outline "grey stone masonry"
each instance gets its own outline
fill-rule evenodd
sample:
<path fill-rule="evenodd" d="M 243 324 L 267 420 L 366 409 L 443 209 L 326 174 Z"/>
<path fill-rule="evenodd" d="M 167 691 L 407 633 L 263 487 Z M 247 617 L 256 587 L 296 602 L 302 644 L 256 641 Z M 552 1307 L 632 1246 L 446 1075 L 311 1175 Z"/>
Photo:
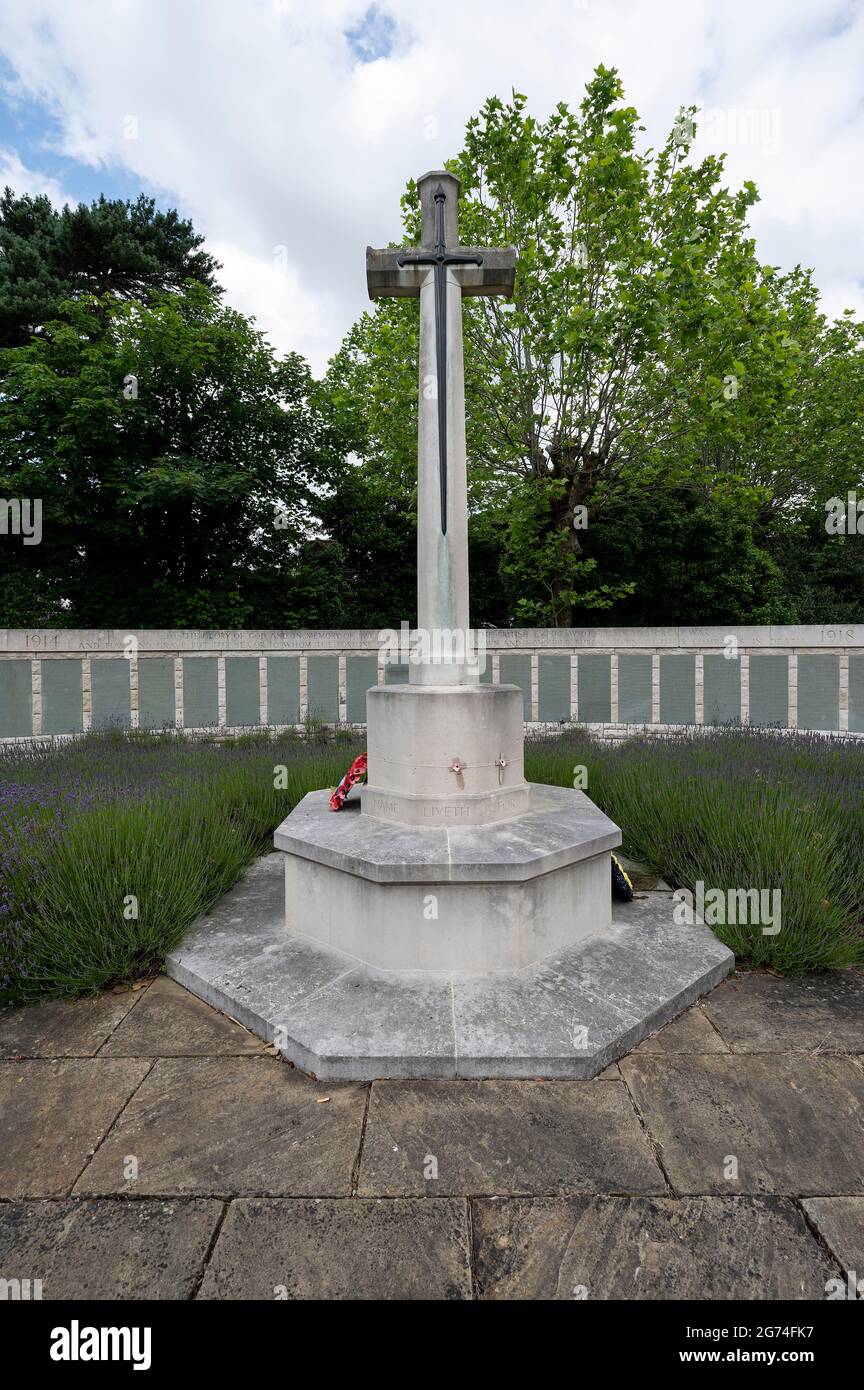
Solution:
<path fill-rule="evenodd" d="M 700 651 L 723 651 L 730 637 L 746 650 L 769 651 L 864 649 L 864 624 L 743 626 L 731 624 L 708 626 L 483 629 L 487 648 L 496 651 L 543 649 L 565 651 L 588 649 L 614 651 L 620 649 Z M 170 630 L 71 629 L 0 629 L 0 654 L 123 654 L 125 644 L 133 638 L 138 650 L 149 654 L 204 653 L 217 655 L 224 651 L 265 651 L 273 653 L 356 651 L 377 652 L 381 636 L 380 629 L 207 630 L 203 629 Z"/>
<path fill-rule="evenodd" d="M 368 1080 L 385 1077 L 593 1077 L 720 982 L 733 969 L 733 955 L 704 925 L 676 926 L 671 892 L 653 891 L 631 903 L 614 905 L 612 925 L 524 969 L 477 975 L 375 969 L 287 930 L 281 856 L 278 852 L 259 859 L 245 879 L 198 922 L 166 962 L 166 971 L 178 982 L 276 1047 L 297 1066 L 324 1080 Z"/>
<path fill-rule="evenodd" d="M 490 826 L 458 826 L 454 835 L 452 823 L 401 827 L 360 813 L 356 802 L 348 802 L 338 817 L 329 811 L 327 790 L 308 793 L 273 835 L 276 848 L 376 882 L 412 882 L 416 883 L 522 881 L 618 847 L 622 832 L 583 793 L 550 785 L 535 785 L 531 814 Z"/>

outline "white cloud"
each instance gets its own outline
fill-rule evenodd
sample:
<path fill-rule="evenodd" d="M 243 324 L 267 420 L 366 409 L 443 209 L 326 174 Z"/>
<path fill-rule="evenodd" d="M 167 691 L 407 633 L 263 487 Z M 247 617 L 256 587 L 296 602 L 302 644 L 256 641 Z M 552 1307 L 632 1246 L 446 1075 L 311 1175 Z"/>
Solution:
<path fill-rule="evenodd" d="M 71 195 L 63 191 L 59 182 L 55 179 L 25 166 L 15 150 L 7 148 L 0 147 L 0 189 L 10 186 L 19 196 L 25 194 L 33 196 L 47 195 L 55 206 L 61 207 L 68 202 L 74 204 L 77 200 Z"/>
<path fill-rule="evenodd" d="M 617 67 L 655 145 L 664 138 L 681 104 L 701 103 L 736 140 L 727 143 L 729 181 L 754 178 L 763 196 L 752 217 L 761 256 L 775 264 L 811 264 L 830 309 L 862 303 L 859 247 L 864 195 L 857 174 L 864 127 L 857 86 L 864 63 L 864 12 L 839 0 L 816 5 L 808 0 L 673 0 L 532 0 L 435 0 L 379 0 L 374 62 L 359 62 L 345 34 L 362 24 L 368 0 L 183 0 L 95 0 L 71 6 L 62 0 L 5 0 L 0 23 L 0 45 L 22 90 L 57 116 L 61 152 L 97 167 L 120 164 L 191 216 L 225 266 L 222 278 L 232 302 L 254 315 L 280 348 L 297 348 L 319 369 L 365 303 L 364 249 L 400 236 L 399 198 L 407 178 L 437 165 L 460 148 L 465 122 L 489 94 L 523 90 L 536 114 L 544 116 L 559 99 L 576 105 L 597 62 Z M 741 113 L 755 113 L 756 140 L 749 139 Z M 138 139 L 127 139 L 129 116 L 137 118 Z M 274 248 L 285 246 L 286 267 L 274 260 Z"/>
<path fill-rule="evenodd" d="M 257 318 L 256 326 L 264 330 L 278 352 L 285 353 L 299 349 L 298 344 L 303 342 L 307 358 L 323 363 L 344 330 L 344 323 L 330 299 L 312 292 L 301 284 L 296 267 L 292 266 L 285 244 L 274 246 L 270 258 L 250 254 L 235 245 L 211 240 L 207 248 L 224 267 L 216 274 L 219 282 L 230 287 L 230 305 L 243 313 Z"/>

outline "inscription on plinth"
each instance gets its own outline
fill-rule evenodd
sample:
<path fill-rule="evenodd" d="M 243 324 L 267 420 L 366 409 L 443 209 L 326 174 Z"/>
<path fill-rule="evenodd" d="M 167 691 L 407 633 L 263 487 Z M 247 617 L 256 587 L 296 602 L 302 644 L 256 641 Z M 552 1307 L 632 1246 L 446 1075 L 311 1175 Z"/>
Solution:
<path fill-rule="evenodd" d="M 523 795 L 485 797 L 469 800 L 428 800 L 405 797 L 393 798 L 367 792 L 363 798 L 362 807 L 364 814 L 409 825 L 422 826 L 457 825 L 486 825 L 495 821 L 525 814 L 529 806 L 530 799 L 527 786 Z"/>

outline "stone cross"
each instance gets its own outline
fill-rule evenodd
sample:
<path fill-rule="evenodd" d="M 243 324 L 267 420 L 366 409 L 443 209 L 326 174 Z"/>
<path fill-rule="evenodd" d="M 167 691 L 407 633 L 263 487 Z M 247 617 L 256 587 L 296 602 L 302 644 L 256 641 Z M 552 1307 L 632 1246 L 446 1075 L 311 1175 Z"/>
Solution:
<path fill-rule="evenodd" d="M 464 377 L 461 300 L 463 295 L 513 295 L 516 257 L 514 248 L 467 247 L 459 245 L 457 204 L 460 182 L 454 175 L 441 170 L 428 172 L 417 181 L 421 207 L 421 246 L 378 250 L 367 248 L 367 284 L 370 297 L 420 297 L 420 335 L 418 460 L 418 629 L 432 653 L 440 653 L 448 644 L 447 634 L 462 634 L 464 652 L 469 646 L 469 611 Z M 455 651 L 448 662 L 435 659 L 411 664 L 410 681 L 431 684 L 465 684 L 477 678 Z"/>

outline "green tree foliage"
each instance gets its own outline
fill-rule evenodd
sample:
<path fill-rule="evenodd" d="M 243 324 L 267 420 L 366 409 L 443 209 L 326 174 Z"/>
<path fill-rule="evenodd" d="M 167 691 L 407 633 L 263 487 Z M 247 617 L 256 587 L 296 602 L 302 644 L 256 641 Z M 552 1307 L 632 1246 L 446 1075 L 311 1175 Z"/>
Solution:
<path fill-rule="evenodd" d="M 665 624 L 713 624 L 792 621 L 795 617 L 782 608 L 783 576 L 767 545 L 758 543 L 758 503 L 746 506 L 739 495 L 725 496 L 718 490 L 671 487 L 625 499 L 600 516 L 586 538 L 586 552 L 597 556 L 598 567 L 610 583 L 629 590 L 615 605 L 615 622 L 637 626 L 655 624 L 660 613 Z M 588 609 L 574 610 L 574 620 L 580 624 L 591 620 Z"/>
<path fill-rule="evenodd" d="M 752 182 L 735 192 L 724 187 L 722 158 L 691 159 L 696 109 L 683 111 L 660 150 L 640 148 L 641 125 L 614 71 L 600 67 L 576 113 L 561 102 L 545 122 L 528 114 L 524 96 L 489 100 L 467 126 L 464 149 L 448 166 L 461 178 L 460 227 L 465 244 L 515 244 L 518 259 L 515 298 L 464 300 L 470 496 L 474 510 L 487 509 L 501 548 L 500 578 L 512 621 L 568 625 L 576 615 L 621 619 L 645 607 L 649 571 L 674 573 L 707 612 L 777 611 L 777 565 L 766 547 L 807 501 L 810 509 L 838 490 L 837 476 L 861 478 L 860 429 L 863 417 L 861 326 L 848 319 L 831 326 L 820 313 L 809 273 L 798 268 L 786 276 L 758 263 L 746 218 L 758 195 Z M 355 324 L 329 368 L 328 387 L 353 449 L 375 476 L 407 500 L 412 496 L 417 401 L 417 310 L 415 301 L 385 300 Z M 411 183 L 402 202 L 407 239 L 418 239 L 417 188 Z M 703 591 L 710 573 L 717 582 L 716 601 Z M 648 535 L 658 565 L 645 567 Z M 612 544 L 613 525 L 633 534 Z M 657 589 L 678 607 L 672 586 Z M 651 620 L 670 620 L 661 605 Z"/>
<path fill-rule="evenodd" d="M 134 203 L 102 197 L 90 204 L 56 210 L 46 196 L 16 196 L 7 186 L 0 200 L 0 347 L 21 345 L 47 322 L 55 318 L 62 301 L 83 295 L 100 295 L 111 292 L 124 298 L 145 299 L 148 289 L 181 290 L 189 278 L 216 289 L 214 276 L 219 264 L 202 248 L 203 238 L 173 210 L 157 211 L 154 200 L 141 195 Z"/>
<path fill-rule="evenodd" d="M 829 323 L 808 270 L 781 273 L 758 262 L 746 223 L 756 188 L 726 189 L 721 158 L 693 159 L 694 111 L 684 111 L 660 149 L 644 149 L 643 128 L 614 71 L 599 67 L 576 112 L 561 102 L 545 121 L 533 118 L 522 95 L 489 100 L 467 126 L 463 150 L 449 165 L 462 180 L 462 241 L 517 246 L 515 298 L 464 300 L 472 623 L 476 625 L 701 622 L 864 621 L 864 537 L 826 534 L 826 503 L 864 486 L 864 327 L 851 313 Z M 225 307 L 213 278 L 218 268 L 190 224 L 144 197 L 55 210 L 45 197 L 16 197 L 7 189 L 0 201 L 0 497 L 40 498 L 44 514 L 41 546 L 0 537 L 0 625 L 394 627 L 415 620 L 418 302 L 384 299 L 352 327 L 319 384 L 296 354 L 279 361 L 249 320 Z M 419 236 L 417 188 L 409 183 L 402 203 L 406 239 Z"/>
<path fill-rule="evenodd" d="M 191 281 L 181 292 L 153 291 L 145 304 L 111 295 L 70 301 L 29 345 L 0 353 L 0 496 L 40 498 L 43 506 L 43 543 L 29 547 L 5 537 L 0 582 L 0 623 L 15 626 L 39 622 L 59 626 L 239 627 L 257 622 L 262 604 L 274 625 L 315 616 L 291 607 L 291 573 L 305 539 L 315 528 L 313 500 L 331 482 L 336 463 L 326 423 L 315 405 L 307 366 L 294 354 L 281 361 L 245 317 L 223 306 L 213 291 Z"/>

